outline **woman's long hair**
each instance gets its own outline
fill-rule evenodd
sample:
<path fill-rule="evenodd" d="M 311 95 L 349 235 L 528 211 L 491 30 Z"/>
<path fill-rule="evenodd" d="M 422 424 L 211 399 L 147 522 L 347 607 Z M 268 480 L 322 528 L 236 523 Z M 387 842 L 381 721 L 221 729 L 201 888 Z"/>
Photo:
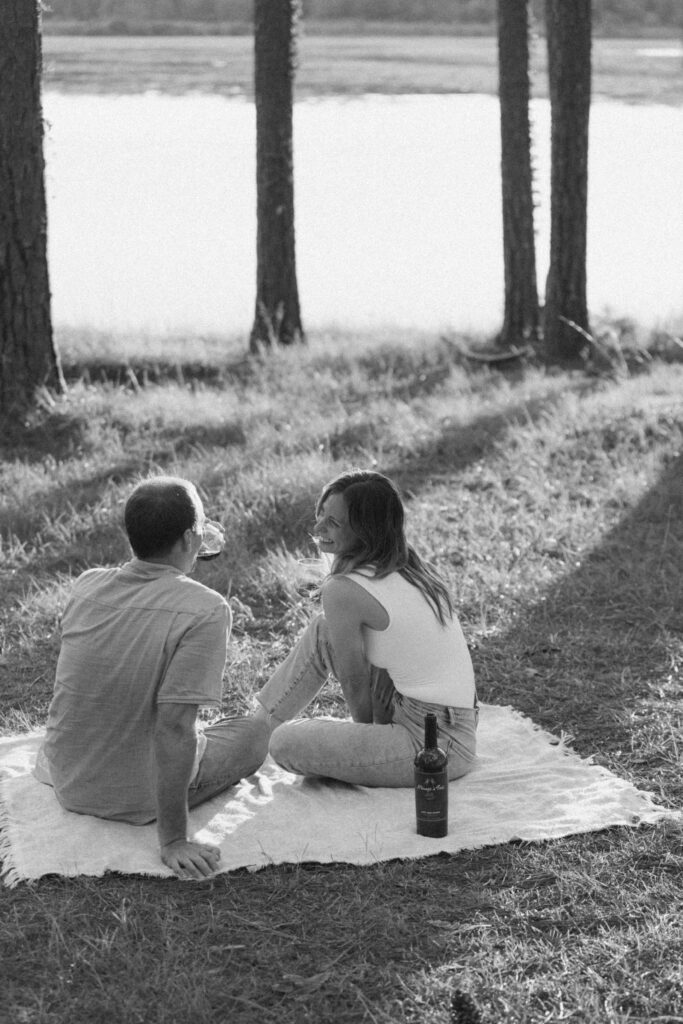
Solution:
<path fill-rule="evenodd" d="M 346 574 L 366 568 L 372 569 L 374 577 L 380 579 L 396 571 L 411 584 L 420 590 L 443 626 L 453 615 L 452 601 L 446 587 L 434 570 L 423 562 L 406 540 L 404 530 L 404 507 L 397 488 L 389 478 L 377 472 L 357 470 L 340 475 L 325 486 L 315 508 L 318 517 L 327 498 L 334 494 L 342 494 L 348 510 L 349 524 L 358 541 L 351 551 L 335 558 L 331 575 Z"/>

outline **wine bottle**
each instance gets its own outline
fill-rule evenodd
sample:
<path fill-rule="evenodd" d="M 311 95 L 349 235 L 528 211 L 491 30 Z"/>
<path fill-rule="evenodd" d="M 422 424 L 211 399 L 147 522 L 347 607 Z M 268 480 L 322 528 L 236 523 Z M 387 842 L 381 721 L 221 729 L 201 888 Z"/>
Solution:
<path fill-rule="evenodd" d="M 448 831 L 448 759 L 446 753 L 437 746 L 437 716 L 429 712 L 425 717 L 425 737 L 424 748 L 419 751 L 415 758 L 414 768 L 417 834 L 436 838 L 446 836 Z"/>

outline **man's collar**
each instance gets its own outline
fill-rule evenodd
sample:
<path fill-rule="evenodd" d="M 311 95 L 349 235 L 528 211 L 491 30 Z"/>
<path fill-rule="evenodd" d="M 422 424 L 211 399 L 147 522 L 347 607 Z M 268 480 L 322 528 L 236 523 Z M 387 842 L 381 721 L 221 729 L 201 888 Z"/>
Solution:
<path fill-rule="evenodd" d="M 167 563 L 156 562 L 149 560 L 145 560 L 134 557 L 122 567 L 137 576 L 154 577 L 165 575 L 185 575 L 182 570 L 174 565 Z"/>

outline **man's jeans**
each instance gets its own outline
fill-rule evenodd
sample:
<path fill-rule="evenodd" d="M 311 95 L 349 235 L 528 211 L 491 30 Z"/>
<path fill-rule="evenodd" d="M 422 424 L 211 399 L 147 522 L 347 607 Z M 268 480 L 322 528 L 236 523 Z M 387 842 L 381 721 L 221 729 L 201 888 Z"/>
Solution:
<path fill-rule="evenodd" d="M 261 766 L 268 753 L 269 730 L 265 724 L 251 717 L 223 718 L 203 730 L 207 742 L 195 776 L 190 785 L 188 793 L 188 803 L 191 808 L 200 804 L 252 774 Z"/>
<path fill-rule="evenodd" d="M 313 700 L 330 675 L 336 676 L 334 651 L 331 645 L 324 616 L 320 614 L 310 623 L 293 649 L 256 697 L 271 717 L 271 725 L 277 724 L 270 741 L 270 754 L 284 769 L 303 775 L 327 777 L 365 786 L 410 787 L 414 782 L 414 758 L 424 743 L 424 717 L 430 711 L 437 716 L 439 744 L 448 754 L 450 780 L 462 776 L 473 767 L 476 751 L 477 708 L 446 707 L 404 697 L 393 688 L 388 724 L 365 724 L 329 718 L 318 718 L 290 721 Z M 373 668 L 373 686 L 380 685 L 380 672 Z"/>

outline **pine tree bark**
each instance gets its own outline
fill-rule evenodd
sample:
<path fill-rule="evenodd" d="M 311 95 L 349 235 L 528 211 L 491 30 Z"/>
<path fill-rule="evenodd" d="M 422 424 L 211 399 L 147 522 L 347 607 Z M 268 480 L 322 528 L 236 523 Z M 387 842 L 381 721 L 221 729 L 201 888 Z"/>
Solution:
<path fill-rule="evenodd" d="M 590 332 L 586 292 L 587 226 L 589 123 L 591 93 L 591 0 L 545 0 L 549 83 L 551 110 L 551 218 L 550 263 L 546 285 L 543 329 L 545 356 L 548 361 L 570 364 L 578 361 L 586 342 L 580 331 Z"/>
<path fill-rule="evenodd" d="M 297 37 L 301 0 L 254 0 L 256 130 L 257 134 L 257 278 L 255 317 L 250 339 L 252 352 L 277 343 L 290 344 L 304 340 L 299 301 L 296 269 L 294 212 L 293 115 L 294 82 L 297 59 Z"/>
<path fill-rule="evenodd" d="M 531 157 L 529 47 L 530 18 L 528 0 L 498 0 L 498 44 L 503 232 L 504 270 L 504 322 L 497 340 L 501 347 L 522 346 L 536 341 L 539 323 L 533 208 L 533 181 Z"/>
<path fill-rule="evenodd" d="M 44 178 L 43 127 L 40 91 L 41 49 L 38 0 L 3 0 L 0 28 L 0 416 L 11 416 L 31 403 L 37 385 L 60 389 L 62 380 L 52 332 L 47 254 L 47 220 Z"/>

